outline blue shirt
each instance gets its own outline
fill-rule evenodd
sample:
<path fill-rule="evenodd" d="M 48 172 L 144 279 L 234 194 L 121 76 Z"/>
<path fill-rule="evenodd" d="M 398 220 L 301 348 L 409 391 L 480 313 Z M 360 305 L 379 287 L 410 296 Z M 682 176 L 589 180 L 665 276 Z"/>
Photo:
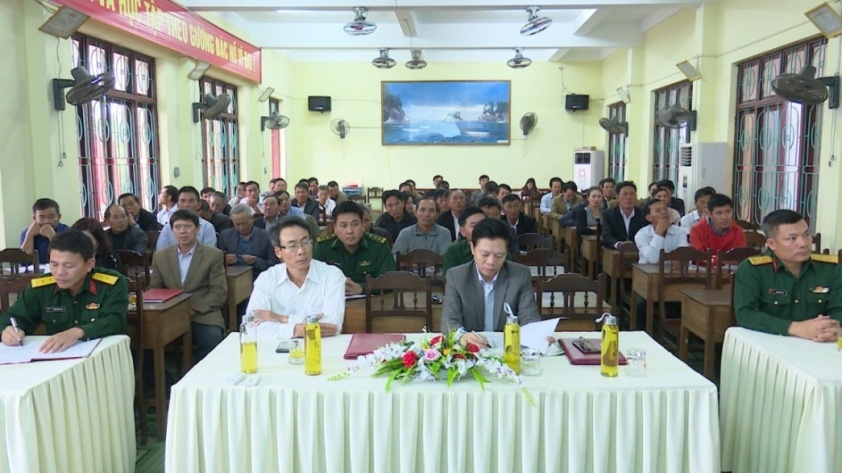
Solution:
<path fill-rule="evenodd" d="M 237 265 L 248 265 L 243 259 L 242 255 L 253 255 L 252 248 L 252 241 L 251 234 L 248 240 L 244 239 L 238 232 L 237 237 L 237 248 L 236 253 L 237 261 Z"/>
<path fill-rule="evenodd" d="M 38 251 L 40 264 L 47 264 L 49 261 L 49 253 L 50 239 L 41 235 L 35 235 L 33 243 L 33 248 Z M 62 223 L 58 223 L 54 230 L 57 234 L 70 228 Z M 27 226 L 22 232 L 20 236 L 20 246 L 22 246 L 25 239 L 28 228 Z"/>
<path fill-rule="evenodd" d="M 186 254 L 183 254 L 178 247 L 176 252 L 178 257 L 178 261 L 180 274 L 181 284 L 183 286 L 187 276 L 188 272 L 196 247 L 196 242 L 193 246 Z"/>

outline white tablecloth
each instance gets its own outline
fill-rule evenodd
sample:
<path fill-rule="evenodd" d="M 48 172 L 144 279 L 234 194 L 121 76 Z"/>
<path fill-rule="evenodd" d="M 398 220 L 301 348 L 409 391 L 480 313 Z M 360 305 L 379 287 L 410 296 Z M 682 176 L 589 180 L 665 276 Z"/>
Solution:
<path fill-rule="evenodd" d="M 134 388 L 133 364 L 127 336 L 105 337 L 90 356 L 84 359 L 49 361 L 0 366 L 0 473 L 13 472 L 57 472 L 80 473 L 134 471 L 136 456 L 136 440 L 133 408 Z"/>
<path fill-rule="evenodd" d="M 224 378 L 239 371 L 238 335 L 232 334 L 172 389 L 166 446 L 166 472 L 282 471 L 287 472 L 585 472 L 590 473 L 719 472 L 719 431 L 716 387 L 675 358 L 642 332 L 621 333 L 621 348 L 645 348 L 649 354 L 649 375 L 641 379 L 622 375 L 614 379 L 600 376 L 598 366 L 571 366 L 565 357 L 543 358 L 544 376 L 523 378 L 538 407 L 530 406 L 515 383 L 495 379 L 483 392 L 473 378 L 461 380 L 448 389 L 445 382 L 394 383 L 390 394 L 384 390 L 386 378 L 373 378 L 364 370 L 337 382 L 327 378 L 345 370 L 350 362 L 342 359 L 350 335 L 323 339 L 323 375 L 305 376 L 302 367 L 287 364 L 287 355 L 274 354 L 275 342 L 259 343 L 259 386 L 224 386 Z"/>
<path fill-rule="evenodd" d="M 763 473 L 816 472 L 837 473 L 842 471 L 842 369 L 842 356 L 834 343 L 817 343 L 799 338 L 765 334 L 741 328 L 732 328 L 726 331 L 722 359 L 721 399 L 722 407 L 723 471 Z"/>

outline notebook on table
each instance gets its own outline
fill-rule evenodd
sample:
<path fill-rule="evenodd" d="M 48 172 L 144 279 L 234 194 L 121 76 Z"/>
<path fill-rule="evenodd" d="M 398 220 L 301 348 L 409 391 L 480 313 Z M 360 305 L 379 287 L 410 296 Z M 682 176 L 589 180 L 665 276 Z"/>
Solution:
<path fill-rule="evenodd" d="M 391 343 L 402 343 L 405 339 L 405 335 L 392 333 L 357 333 L 352 335 L 351 340 L 344 356 L 345 359 L 355 360 L 360 356 L 364 356 L 372 353 L 377 349 Z"/>
<path fill-rule="evenodd" d="M 171 299 L 183 293 L 183 289 L 154 288 L 153 288 L 143 292 L 143 301 L 151 303 L 161 303 Z"/>
<path fill-rule="evenodd" d="M 54 353 L 41 353 L 39 349 L 47 337 L 35 337 L 25 336 L 21 346 L 12 346 L 0 345 L 0 365 L 7 364 L 26 363 L 39 361 L 60 360 L 87 358 L 92 353 L 102 339 L 94 339 L 87 341 L 80 341 L 63 351 Z"/>
<path fill-rule="evenodd" d="M 573 365 L 599 365 L 601 354 L 601 339 L 589 339 L 577 338 L 575 339 L 559 339 L 558 342 L 565 354 Z M 619 352 L 619 365 L 626 365 L 627 361 L 623 354 Z M 585 341 L 585 351 L 582 347 L 581 341 Z"/>

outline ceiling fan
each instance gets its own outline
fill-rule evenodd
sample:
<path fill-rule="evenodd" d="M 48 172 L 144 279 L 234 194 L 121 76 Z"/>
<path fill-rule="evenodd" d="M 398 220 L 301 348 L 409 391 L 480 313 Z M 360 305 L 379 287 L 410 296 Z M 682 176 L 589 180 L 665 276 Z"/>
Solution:
<path fill-rule="evenodd" d="M 344 25 L 343 29 L 347 34 L 355 36 L 361 36 L 371 34 L 377 29 L 377 25 L 373 22 L 366 20 L 367 9 L 364 7 L 354 7 L 353 10 L 356 15 L 354 20 Z"/>
<path fill-rule="evenodd" d="M 529 14 L 528 21 L 520 30 L 520 34 L 528 36 L 534 35 L 547 29 L 552 24 L 553 20 L 545 16 L 539 18 L 538 13 L 541 7 L 535 6 L 529 6 L 526 10 Z"/>

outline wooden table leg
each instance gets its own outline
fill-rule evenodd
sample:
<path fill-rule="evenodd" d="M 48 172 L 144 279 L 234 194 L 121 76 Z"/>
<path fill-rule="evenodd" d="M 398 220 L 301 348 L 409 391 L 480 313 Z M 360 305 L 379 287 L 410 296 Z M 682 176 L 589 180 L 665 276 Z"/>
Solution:
<path fill-rule="evenodd" d="M 192 368 L 192 329 L 188 325 L 188 329 L 182 337 L 183 352 L 184 374 Z"/>
<path fill-rule="evenodd" d="M 155 388 L 156 430 L 157 437 L 160 442 L 164 440 L 166 428 L 166 395 L 164 347 L 158 344 L 153 350 L 154 366 Z"/>
<path fill-rule="evenodd" d="M 646 316 L 645 323 L 646 331 L 649 335 L 654 337 L 654 302 L 647 298 L 646 301 Z M 660 344 L 660 338 L 656 338 L 656 342 L 657 340 Z"/>
<path fill-rule="evenodd" d="M 637 293 L 632 289 L 630 297 L 629 324 L 629 330 L 633 331 L 637 330 L 638 323 L 637 310 Z"/>

